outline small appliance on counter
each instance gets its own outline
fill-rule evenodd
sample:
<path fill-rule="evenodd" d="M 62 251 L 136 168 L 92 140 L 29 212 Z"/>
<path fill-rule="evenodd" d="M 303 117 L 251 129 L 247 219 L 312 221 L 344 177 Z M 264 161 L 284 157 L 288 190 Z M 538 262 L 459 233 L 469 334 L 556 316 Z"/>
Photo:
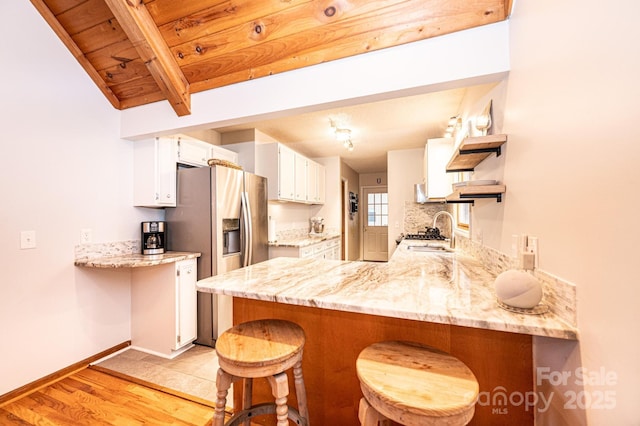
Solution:
<path fill-rule="evenodd" d="M 166 225 L 164 221 L 153 221 L 149 222 L 141 222 L 142 244 L 142 254 L 145 255 L 164 254 L 165 250 L 165 237 Z"/>
<path fill-rule="evenodd" d="M 324 231 L 324 218 L 320 217 L 313 217 L 311 218 L 310 219 L 310 230 L 309 234 L 312 235 L 322 235 Z"/>

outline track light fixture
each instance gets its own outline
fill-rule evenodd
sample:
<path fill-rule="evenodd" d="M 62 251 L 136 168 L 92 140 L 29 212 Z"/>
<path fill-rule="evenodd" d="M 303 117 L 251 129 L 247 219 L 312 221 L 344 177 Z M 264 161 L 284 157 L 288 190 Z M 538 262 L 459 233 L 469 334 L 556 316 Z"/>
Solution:
<path fill-rule="evenodd" d="M 462 121 L 460 117 L 458 116 L 453 116 L 448 120 L 448 124 L 444 135 L 445 138 L 449 138 L 453 137 L 453 136 L 457 130 L 461 128 Z"/>

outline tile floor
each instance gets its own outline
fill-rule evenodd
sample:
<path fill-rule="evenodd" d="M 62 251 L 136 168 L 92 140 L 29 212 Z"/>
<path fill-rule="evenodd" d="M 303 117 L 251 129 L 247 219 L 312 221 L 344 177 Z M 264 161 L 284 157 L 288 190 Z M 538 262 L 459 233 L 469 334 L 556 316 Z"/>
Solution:
<path fill-rule="evenodd" d="M 215 401 L 215 380 L 218 364 L 215 349 L 200 345 L 195 345 L 190 349 L 171 360 L 149 354 L 130 348 L 110 358 L 100 361 L 95 365 L 108 369 L 168 388 L 172 389 L 210 401 Z"/>

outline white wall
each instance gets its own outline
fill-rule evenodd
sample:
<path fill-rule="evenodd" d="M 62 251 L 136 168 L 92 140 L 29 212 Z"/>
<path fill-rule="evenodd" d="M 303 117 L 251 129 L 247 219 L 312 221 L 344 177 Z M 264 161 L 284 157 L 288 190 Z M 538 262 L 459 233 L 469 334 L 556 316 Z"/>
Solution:
<path fill-rule="evenodd" d="M 154 135 L 193 131 L 197 129 L 218 127 L 306 112 L 317 111 L 340 105 L 349 105 L 457 87 L 498 81 L 509 69 L 508 44 L 508 22 L 501 22 L 474 29 L 372 52 L 227 86 L 192 95 L 192 115 L 178 117 L 167 102 L 158 102 L 123 111 L 121 137 L 129 139 L 138 139 Z"/>
<path fill-rule="evenodd" d="M 132 143 L 119 138 L 119 114 L 107 101 L 29 2 L 0 2 L 0 14 L 6 18 L 0 29 L 0 56 L 4 58 L 0 73 L 0 98 L 2 103 L 3 163 L 0 169 L 0 183 L 3 199 L 0 205 L 0 256 L 2 260 L 2 280 L 0 287 L 0 395 L 19 387 L 115 345 L 130 339 L 130 275 L 128 271 L 96 271 L 74 267 L 74 246 L 79 243 L 81 228 L 92 228 L 94 242 L 139 239 L 139 221 L 159 215 L 132 207 Z M 20 251 L 20 232 L 24 230 L 35 230 L 37 248 Z"/>
<path fill-rule="evenodd" d="M 404 208 L 405 200 L 414 200 L 413 185 L 418 183 L 422 183 L 424 178 L 424 148 L 418 149 L 389 151 L 387 157 L 387 167 L 389 202 L 389 239 L 388 243 L 389 259 L 395 250 L 396 246 L 395 240 L 400 234 L 405 232 L 404 227 Z"/>
<path fill-rule="evenodd" d="M 542 379 L 540 389 L 552 398 L 552 408 L 538 415 L 538 424 L 549 425 L 640 425 L 640 407 L 638 403 L 640 376 L 640 311 L 637 306 L 640 296 L 637 275 L 637 223 L 640 147 L 637 130 L 640 60 L 634 42 L 640 38 L 636 17 L 640 15 L 640 3 L 631 0 L 616 2 L 615 7 L 602 8 L 601 1 L 517 1 L 511 21 L 511 71 L 506 87 L 497 88 L 496 98 L 505 94 L 503 131 L 510 136 L 503 160 L 494 164 L 503 167 L 507 192 L 504 203 L 473 208 L 474 224 L 484 229 L 484 242 L 509 254 L 512 234 L 527 233 L 540 238 L 540 268 L 577 284 L 580 343 L 562 342 L 551 339 L 535 339 L 535 358 L 537 366 L 567 377 L 556 386 L 551 386 L 550 380 Z M 582 387 L 576 373 L 578 367 L 595 374 L 592 383 Z M 599 378 L 609 376 L 609 383 L 603 383 Z M 581 410 L 585 400 L 591 409 Z"/>

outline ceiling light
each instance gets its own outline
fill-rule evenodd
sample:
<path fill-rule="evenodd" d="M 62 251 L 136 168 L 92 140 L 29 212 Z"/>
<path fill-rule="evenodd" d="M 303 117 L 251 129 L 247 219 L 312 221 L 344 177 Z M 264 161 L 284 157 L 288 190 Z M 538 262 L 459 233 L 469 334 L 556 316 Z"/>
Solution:
<path fill-rule="evenodd" d="M 457 130 L 458 130 L 462 127 L 461 125 L 462 121 L 460 117 L 458 116 L 452 116 L 448 121 L 444 136 L 445 138 L 449 138 L 453 137 Z"/>
<path fill-rule="evenodd" d="M 482 135 L 487 135 L 488 130 L 491 126 L 492 122 L 491 116 L 492 114 L 492 101 L 491 99 L 483 111 L 481 115 L 477 116 L 475 119 L 475 125 L 477 129 L 481 131 Z"/>
<path fill-rule="evenodd" d="M 347 129 L 340 128 L 336 128 L 335 131 L 335 136 L 338 141 L 343 142 L 350 140 L 351 134 L 351 130 Z"/>
<path fill-rule="evenodd" d="M 348 140 L 348 143 L 346 145 L 347 150 L 350 152 L 351 152 L 355 149 L 354 148 L 353 144 L 351 140 Z"/>

